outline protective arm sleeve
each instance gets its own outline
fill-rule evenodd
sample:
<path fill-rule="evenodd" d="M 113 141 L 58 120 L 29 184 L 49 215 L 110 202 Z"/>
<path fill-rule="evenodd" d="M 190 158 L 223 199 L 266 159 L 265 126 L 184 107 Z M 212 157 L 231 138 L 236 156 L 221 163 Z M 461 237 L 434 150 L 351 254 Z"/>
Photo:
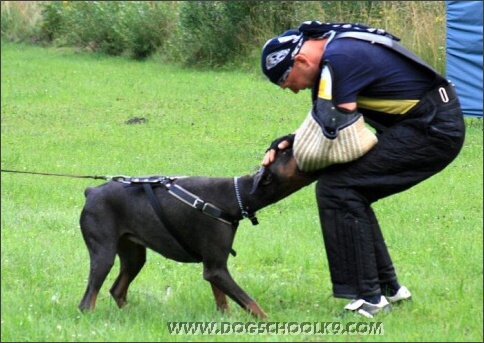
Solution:
<path fill-rule="evenodd" d="M 358 120 L 363 115 L 356 110 L 348 111 L 339 109 L 333 104 L 332 97 L 332 73 L 330 64 L 326 64 L 322 72 L 316 99 L 315 98 L 312 110 L 312 115 L 314 119 L 320 126 L 325 136 L 330 139 L 336 138 L 339 131 L 352 124 Z"/>

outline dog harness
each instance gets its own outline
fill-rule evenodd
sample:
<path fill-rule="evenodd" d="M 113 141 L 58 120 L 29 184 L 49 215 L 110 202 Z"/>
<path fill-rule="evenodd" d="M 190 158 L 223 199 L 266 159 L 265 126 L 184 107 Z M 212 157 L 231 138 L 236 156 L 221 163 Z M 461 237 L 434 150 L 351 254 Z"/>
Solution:
<path fill-rule="evenodd" d="M 236 228 L 240 219 L 234 218 L 216 206 L 203 200 L 199 197 L 188 191 L 182 187 L 174 183 L 179 177 L 154 176 L 144 177 L 131 177 L 120 175 L 122 176 L 114 176 L 109 179 L 113 181 L 131 185 L 142 185 L 148 197 L 150 203 L 161 222 L 164 223 L 162 212 L 159 202 L 153 191 L 153 186 L 163 186 L 169 193 L 179 200 L 197 210 L 211 217 L 231 226 Z M 243 205 L 238 186 L 238 178 L 234 177 L 234 186 L 238 205 L 239 205 L 243 218 L 249 218 L 254 226 L 258 224 L 255 213 L 246 211 Z M 164 225 L 181 246 L 191 255 L 201 261 L 201 257 L 184 243 L 175 231 L 170 229 L 169 225 Z M 236 253 L 232 248 L 230 252 L 235 257 Z"/>

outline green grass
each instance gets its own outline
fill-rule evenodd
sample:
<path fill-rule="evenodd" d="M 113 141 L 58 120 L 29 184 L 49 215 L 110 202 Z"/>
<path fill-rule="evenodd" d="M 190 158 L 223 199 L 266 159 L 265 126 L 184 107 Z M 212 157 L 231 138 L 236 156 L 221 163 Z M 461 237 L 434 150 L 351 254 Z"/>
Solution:
<path fill-rule="evenodd" d="M 1 173 L 1 341 L 356 341 L 483 341 L 482 159 L 482 120 L 467 118 L 467 135 L 465 145 L 459 157 L 443 172 L 408 191 L 381 201 L 374 206 L 401 281 L 412 290 L 415 299 L 374 320 L 384 322 L 384 336 L 209 335 L 205 336 L 169 335 L 167 321 L 247 322 L 254 321 L 231 300 L 231 315 L 223 315 L 216 311 L 209 284 L 203 280 L 201 265 L 176 263 L 149 251 L 147 264 L 130 288 L 128 307 L 119 310 L 107 292 L 117 273 L 117 264 L 102 287 L 95 312 L 87 314 L 78 313 L 77 306 L 85 289 L 89 263 L 78 222 L 86 186 L 101 184 L 96 180 L 9 173 Z M 198 175 L 231 177 L 251 173 L 259 166 L 265 150 L 272 140 L 295 129 L 308 112 L 309 93 L 297 96 L 285 93 L 262 78 L 259 73 L 219 72 L 196 72 L 164 65 L 154 60 L 140 62 L 2 42 L 1 121 L 1 169 L 84 175 Z M 343 322 L 367 321 L 354 316 L 338 318 L 346 301 L 333 298 L 314 196 L 314 185 L 310 186 L 259 212 L 259 226 L 242 221 L 233 247 L 239 255 L 229 258 L 229 267 L 234 278 L 269 314 L 269 321 L 290 322 Z M 148 119 L 147 123 L 127 125 L 126 121 L 135 117 Z M 168 297 L 165 290 L 169 285 L 172 292 Z"/>

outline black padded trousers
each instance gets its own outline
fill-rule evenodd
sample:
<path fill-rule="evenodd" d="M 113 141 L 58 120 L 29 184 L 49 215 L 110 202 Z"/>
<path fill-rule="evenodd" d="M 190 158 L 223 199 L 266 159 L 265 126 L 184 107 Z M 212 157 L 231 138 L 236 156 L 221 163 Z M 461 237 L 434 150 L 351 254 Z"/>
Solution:
<path fill-rule="evenodd" d="M 329 266 L 334 296 L 340 298 L 358 298 L 372 296 L 382 293 L 379 285 L 397 280 L 393 264 L 371 204 L 383 198 L 406 190 L 441 171 L 455 159 L 463 146 L 465 133 L 465 125 L 459 102 L 455 95 L 446 103 L 438 103 L 434 92 L 433 96 L 424 97 L 405 119 L 387 129 L 379 135 L 377 145 L 363 157 L 350 163 L 334 165 L 324 169 L 316 184 L 316 194 L 320 220 Z"/>

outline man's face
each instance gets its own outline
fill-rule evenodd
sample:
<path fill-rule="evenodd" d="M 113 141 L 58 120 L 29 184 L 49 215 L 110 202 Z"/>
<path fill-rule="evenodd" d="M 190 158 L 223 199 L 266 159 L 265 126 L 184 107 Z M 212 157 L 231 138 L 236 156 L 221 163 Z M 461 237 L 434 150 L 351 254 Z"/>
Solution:
<path fill-rule="evenodd" d="M 316 81 L 319 73 L 319 69 L 317 65 L 313 63 L 308 59 L 306 55 L 302 54 L 297 54 L 294 59 L 294 63 L 286 78 L 278 85 L 283 89 L 287 88 L 296 94 L 301 90 L 307 89 L 311 89 Z"/>

